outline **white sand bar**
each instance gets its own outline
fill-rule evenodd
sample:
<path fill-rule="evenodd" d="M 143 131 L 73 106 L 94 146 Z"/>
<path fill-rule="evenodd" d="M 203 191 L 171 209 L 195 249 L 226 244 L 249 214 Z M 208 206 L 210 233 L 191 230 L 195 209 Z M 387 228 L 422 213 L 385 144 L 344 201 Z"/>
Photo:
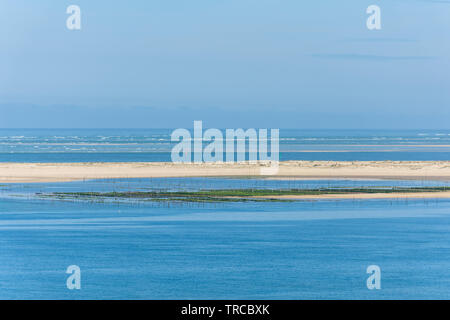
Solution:
<path fill-rule="evenodd" d="M 279 170 L 275 175 L 265 176 L 261 175 L 261 168 L 269 165 L 260 163 L 201 163 L 185 164 L 154 162 L 143 163 L 138 162 L 126 163 L 0 163 L 0 183 L 39 182 L 52 182 L 97 179 L 120 178 L 182 177 L 209 177 L 213 176 L 244 177 L 250 176 L 273 179 L 403 179 L 426 180 L 450 180 L 450 161 L 315 161 L 287 161 L 279 163 Z"/>

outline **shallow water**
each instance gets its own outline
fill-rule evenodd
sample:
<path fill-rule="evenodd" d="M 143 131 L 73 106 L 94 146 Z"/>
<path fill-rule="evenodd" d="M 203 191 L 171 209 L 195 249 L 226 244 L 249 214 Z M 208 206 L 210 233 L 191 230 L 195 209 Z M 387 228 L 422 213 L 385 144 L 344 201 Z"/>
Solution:
<path fill-rule="evenodd" d="M 137 178 L 101 179 L 81 181 L 46 183 L 22 183 L 0 184 L 0 197 L 10 194 L 22 194 L 27 196 L 31 196 L 38 192 L 44 193 L 55 192 L 91 192 L 130 191 L 157 191 L 161 190 L 180 191 L 190 191 L 210 189 L 243 189 L 247 188 L 256 189 L 295 189 L 330 188 L 385 187 L 419 187 L 450 186 L 450 181 L 412 180 L 367 180 L 361 179 L 357 180 L 345 179 L 314 179 L 310 180 L 298 179 L 288 179 L 278 180 L 274 179 L 242 178 L 225 178 L 221 177 L 215 178 L 192 177 L 186 178 Z"/>
<path fill-rule="evenodd" d="M 0 203 L 0 299 L 229 299 L 373 299 L 450 299 L 450 200 L 407 201 L 389 200 L 328 201 L 281 203 L 241 203 L 181 205 L 142 203 L 100 203 L 40 200 L 31 195 L 38 190 L 77 190 L 87 185 L 96 190 L 109 190 L 112 181 L 49 184 L 25 184 L 3 187 Z M 82 290 L 66 289 L 66 267 L 77 264 L 81 269 Z M 368 290 L 366 286 L 366 267 L 374 264 L 381 267 L 381 290 Z M 159 181 L 166 188 L 190 187 L 204 183 L 203 179 L 169 180 Z M 117 180 L 115 186 L 124 188 L 149 187 L 149 179 Z M 375 183 L 360 181 L 306 181 L 303 185 Z M 252 181 L 218 179 L 213 185 L 234 187 Z M 21 193 L 21 197 L 11 197 L 11 193 Z"/>

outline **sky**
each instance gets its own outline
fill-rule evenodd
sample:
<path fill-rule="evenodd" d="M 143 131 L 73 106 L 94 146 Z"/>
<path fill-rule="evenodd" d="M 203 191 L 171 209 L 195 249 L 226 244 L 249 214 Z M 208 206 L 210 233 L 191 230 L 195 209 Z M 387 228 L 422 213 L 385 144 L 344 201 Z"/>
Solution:
<path fill-rule="evenodd" d="M 128 1 L 98 0 L 1 0 L 0 5 L 0 128 L 167 128 L 192 127 L 194 120 L 202 120 L 205 126 L 223 128 L 298 128 L 449 129 L 450 114 L 450 0 L 313 0 L 132 0 Z M 381 8 L 381 30 L 368 30 L 366 7 L 375 4 Z M 66 26 L 68 5 L 78 5 L 81 10 L 81 30 L 69 30 Z"/>

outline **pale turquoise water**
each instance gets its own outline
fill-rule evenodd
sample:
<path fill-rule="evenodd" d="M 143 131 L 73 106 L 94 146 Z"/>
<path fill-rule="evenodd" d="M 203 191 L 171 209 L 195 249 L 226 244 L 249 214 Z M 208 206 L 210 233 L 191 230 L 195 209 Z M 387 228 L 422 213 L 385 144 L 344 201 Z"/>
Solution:
<path fill-rule="evenodd" d="M 450 202 L 446 200 L 410 201 L 383 200 L 276 203 L 243 203 L 188 205 L 69 202 L 40 200 L 30 195 L 38 190 L 77 190 L 88 185 L 93 190 L 107 190 L 112 182 L 99 181 L 82 183 L 3 186 L 0 202 L 0 299 L 26 299 L 135 299 L 351 299 L 416 299 L 420 298 L 450 299 Z M 182 188 L 204 183 L 201 179 L 179 180 L 157 184 L 139 180 L 116 181 L 117 188 L 156 187 Z M 366 267 L 373 264 L 380 265 L 382 272 L 382 289 L 374 292 L 366 288 Z M 79 292 L 66 289 L 66 267 L 74 264 L 80 266 L 82 273 L 82 288 Z M 337 184 L 364 184 L 376 182 L 347 181 L 309 181 L 304 185 Z M 252 181 L 219 179 L 213 184 L 232 187 Z M 403 185 L 414 182 L 396 182 Z M 10 197 L 19 194 L 23 197 Z"/>
<path fill-rule="evenodd" d="M 122 162 L 145 161 L 171 161 L 170 153 L 174 144 L 170 140 L 170 135 L 173 129 L 0 129 L 0 162 Z M 450 130 L 306 130 L 280 129 L 280 160 L 340 160 L 345 161 L 362 160 L 450 160 Z"/>

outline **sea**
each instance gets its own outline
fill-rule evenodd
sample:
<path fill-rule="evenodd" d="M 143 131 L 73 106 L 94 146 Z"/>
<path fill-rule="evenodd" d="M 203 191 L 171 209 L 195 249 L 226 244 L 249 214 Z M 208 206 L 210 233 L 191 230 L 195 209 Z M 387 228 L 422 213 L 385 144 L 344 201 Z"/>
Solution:
<path fill-rule="evenodd" d="M 0 162 L 147 162 L 166 162 L 171 161 L 171 150 L 178 141 L 171 141 L 171 134 L 174 129 L 0 129 Z M 450 130 L 304 130 L 280 129 L 279 147 L 280 151 L 279 159 L 282 161 L 293 160 L 367 161 L 374 160 L 400 160 L 419 161 L 450 160 Z M 270 142 L 268 146 L 270 151 Z"/>
<path fill-rule="evenodd" d="M 56 192 L 83 192 L 227 189 L 246 188 L 259 189 L 386 186 L 450 186 L 450 181 L 402 180 L 276 180 L 217 178 L 149 178 L 143 179 L 109 179 L 52 183 L 0 183 L 0 299 L 331 299 L 450 299 L 450 199 L 331 200 L 279 202 L 184 203 L 136 201 L 89 201 L 46 198 L 41 195 Z M 0 129 L 0 162 L 99 162 L 170 161 L 171 143 L 169 129 L 57 129 Z M 280 130 L 280 160 L 308 160 L 351 161 L 390 160 L 429 161 L 450 160 L 450 130 L 383 131 L 377 130 Z M 80 289 L 69 289 L 68 282 L 72 274 L 66 272 L 71 265 L 80 269 Z M 372 275 L 370 265 L 379 267 L 379 290 L 368 285 Z"/>

